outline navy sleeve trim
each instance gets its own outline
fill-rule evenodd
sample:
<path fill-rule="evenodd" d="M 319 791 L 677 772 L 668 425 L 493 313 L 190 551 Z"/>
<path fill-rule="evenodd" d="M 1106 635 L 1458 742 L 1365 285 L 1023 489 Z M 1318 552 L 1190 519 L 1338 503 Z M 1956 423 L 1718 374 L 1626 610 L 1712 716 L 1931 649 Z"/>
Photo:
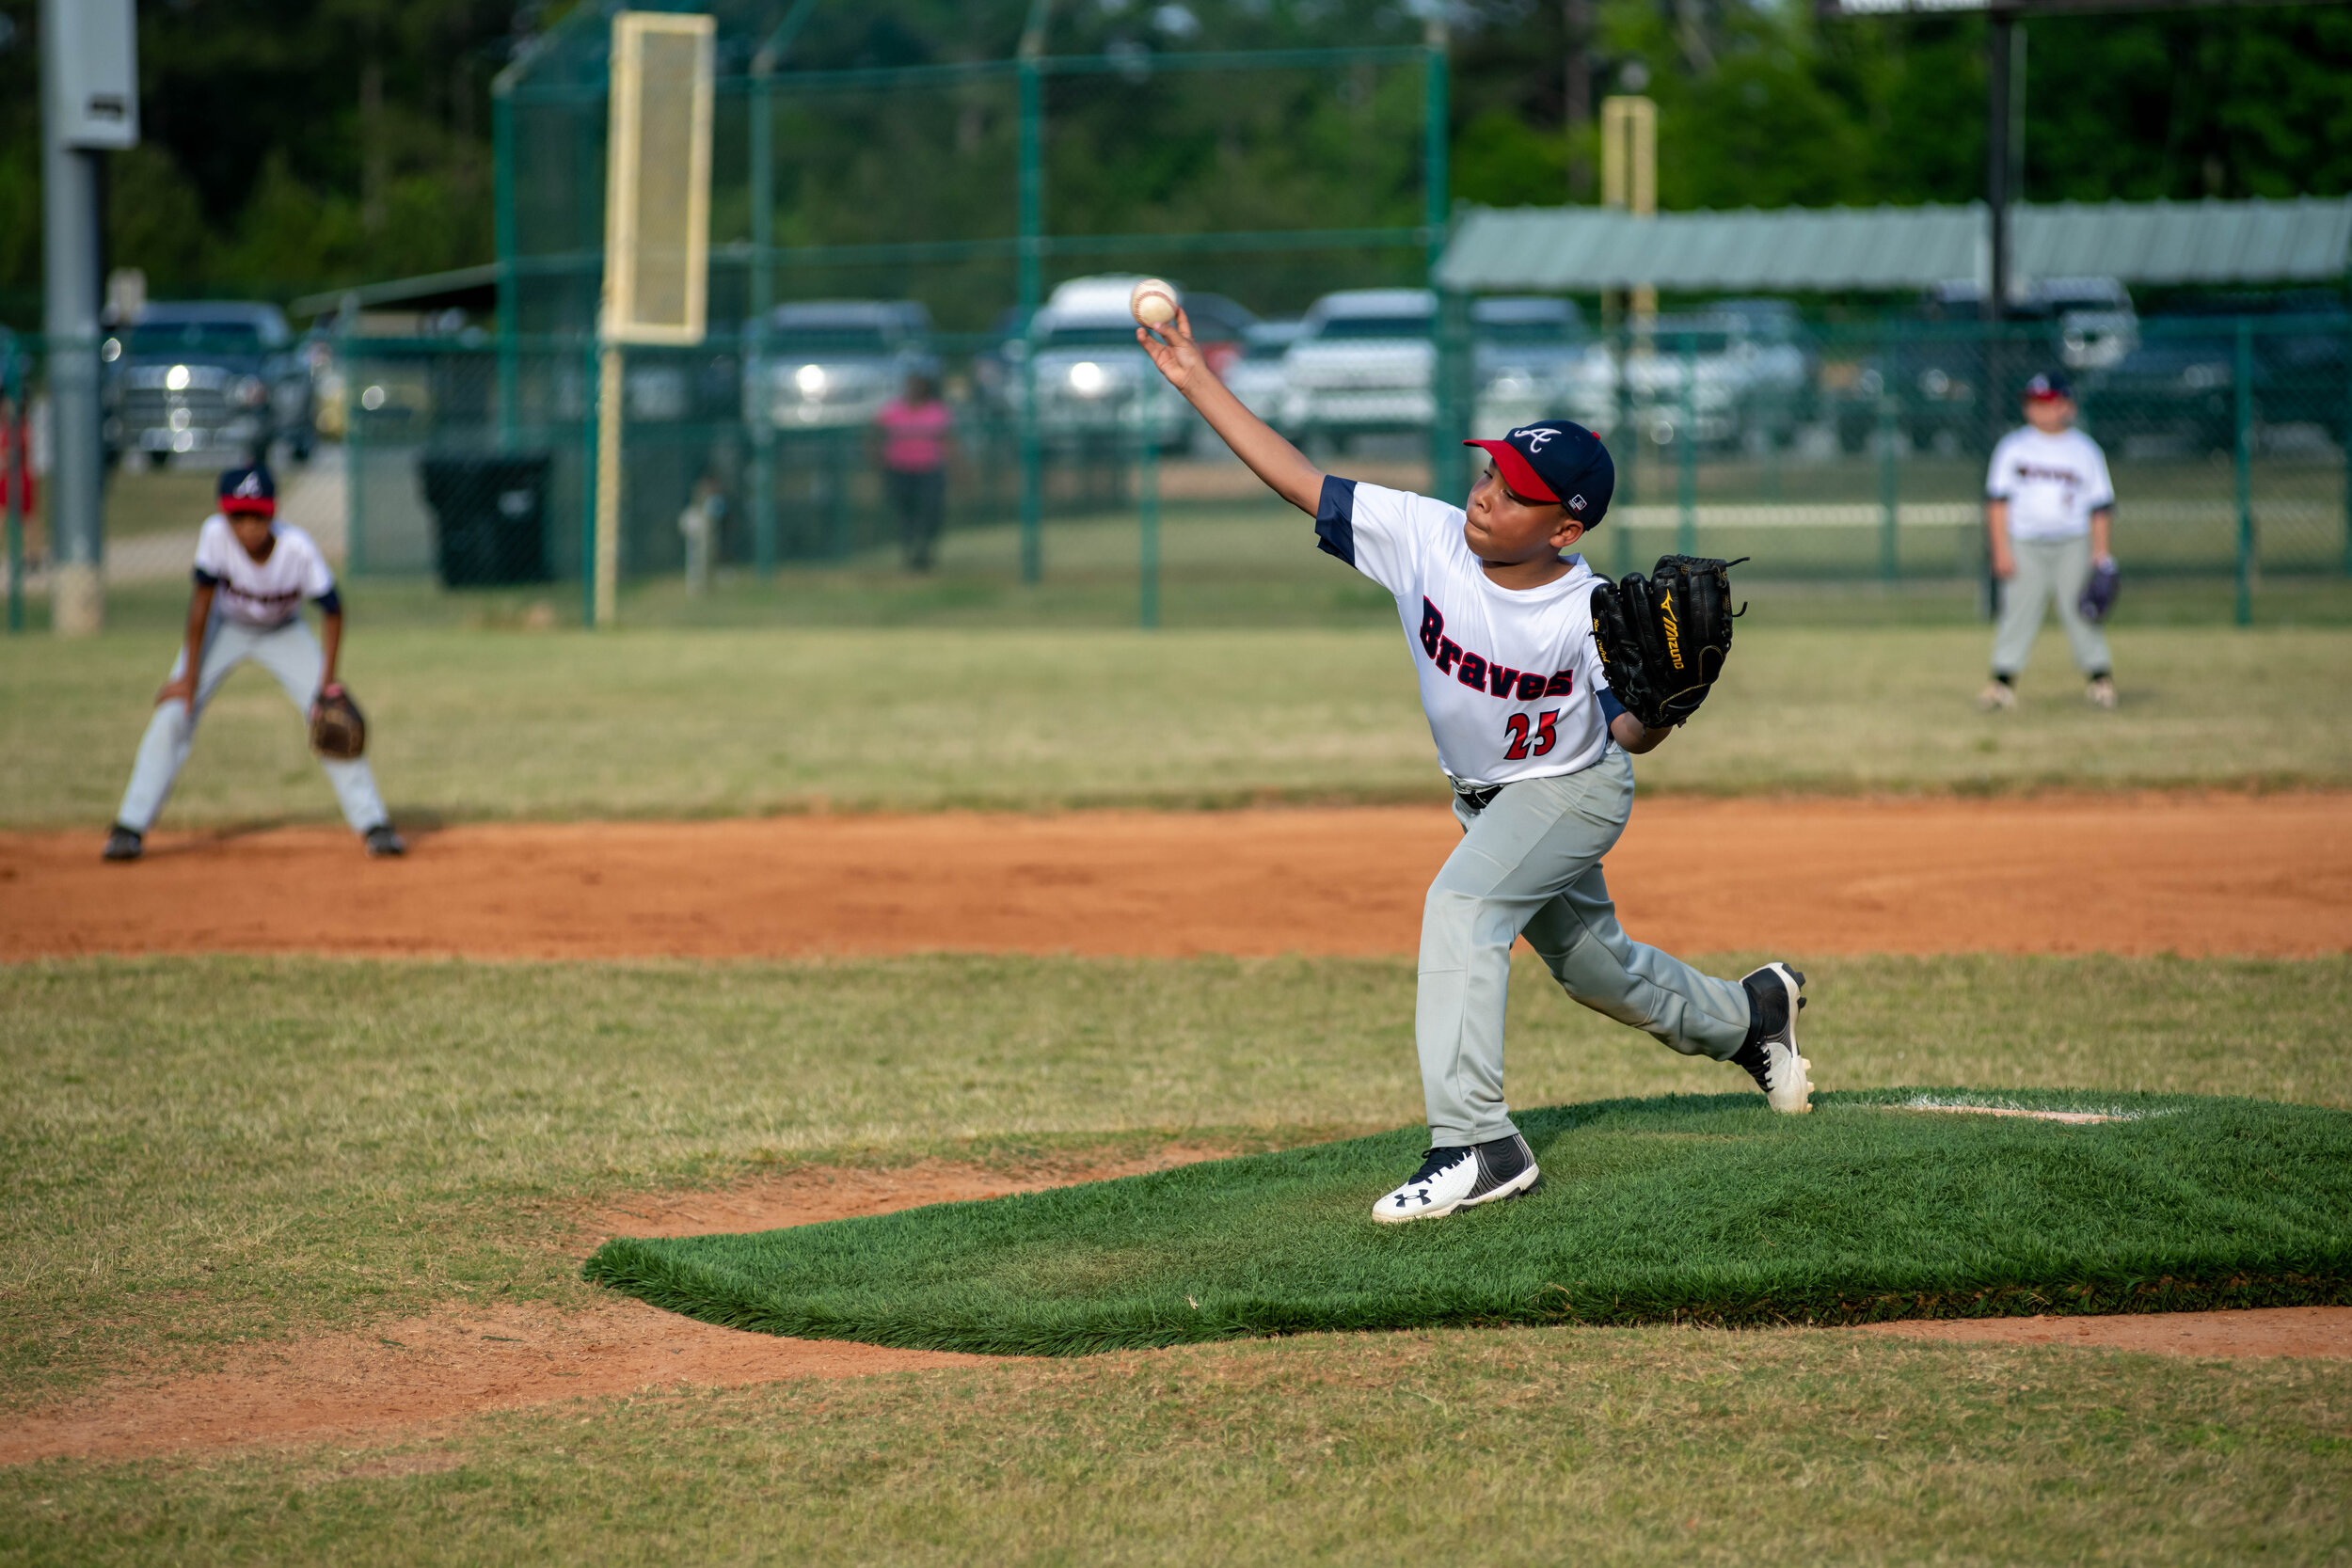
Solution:
<path fill-rule="evenodd" d="M 1604 716 L 1604 728 L 1613 727 L 1615 718 L 1629 711 L 1609 688 L 1603 687 L 1597 691 L 1597 698 Z"/>
<path fill-rule="evenodd" d="M 216 587 L 222 579 L 200 566 L 192 569 L 193 581 L 197 586 L 208 588 Z"/>
<path fill-rule="evenodd" d="M 340 614 L 342 610 L 339 589 L 331 587 L 315 598 L 314 602 L 325 614 Z"/>
<path fill-rule="evenodd" d="M 1335 557 L 1352 567 L 1356 564 L 1352 520 L 1356 482 L 1327 474 L 1323 484 L 1315 524 L 1319 549 Z"/>

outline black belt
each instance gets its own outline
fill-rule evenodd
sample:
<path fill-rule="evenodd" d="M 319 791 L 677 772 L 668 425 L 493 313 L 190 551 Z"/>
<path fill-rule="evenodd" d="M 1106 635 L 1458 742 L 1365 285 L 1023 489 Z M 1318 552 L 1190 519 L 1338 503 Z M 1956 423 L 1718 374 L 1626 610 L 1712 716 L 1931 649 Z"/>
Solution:
<path fill-rule="evenodd" d="M 1495 798 L 1504 786 L 1500 784 L 1478 786 L 1466 785 L 1457 781 L 1454 784 L 1454 789 L 1458 800 L 1464 803 L 1473 815 L 1481 813 Z"/>

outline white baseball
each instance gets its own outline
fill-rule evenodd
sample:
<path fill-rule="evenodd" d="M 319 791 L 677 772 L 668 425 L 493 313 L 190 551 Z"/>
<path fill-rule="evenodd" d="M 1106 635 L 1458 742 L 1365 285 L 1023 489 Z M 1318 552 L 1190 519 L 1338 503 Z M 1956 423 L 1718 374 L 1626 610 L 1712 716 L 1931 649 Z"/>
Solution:
<path fill-rule="evenodd" d="M 1179 302 L 1174 286 L 1159 278 L 1143 278 L 1133 287 L 1130 298 L 1131 313 L 1137 322 L 1147 327 L 1158 326 L 1171 320 L 1178 309 Z"/>

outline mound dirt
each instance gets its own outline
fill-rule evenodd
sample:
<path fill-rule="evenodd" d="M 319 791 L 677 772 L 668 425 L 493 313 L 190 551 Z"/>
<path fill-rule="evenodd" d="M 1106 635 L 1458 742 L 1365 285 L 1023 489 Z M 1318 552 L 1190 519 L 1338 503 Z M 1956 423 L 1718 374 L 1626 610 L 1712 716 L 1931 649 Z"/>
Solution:
<path fill-rule="evenodd" d="M 416 834 L 405 861 L 369 862 L 340 830 L 289 829 L 238 834 L 159 833 L 140 863 L 102 864 L 97 833 L 0 834 L 0 960 L 93 953 L 286 951 L 507 958 L 779 957 L 977 951 L 1149 956 L 1411 953 L 1424 888 L 1459 834 L 1448 810 L 1435 806 L 1214 813 L 812 816 L 710 822 L 477 825 Z M 1773 945 L 1797 953 L 2084 952 L 2311 956 L 2352 949 L 2352 794 L 2066 795 L 2001 800 L 1661 798 L 1643 802 L 1608 866 L 1628 926 L 1645 941 L 1693 953 Z"/>

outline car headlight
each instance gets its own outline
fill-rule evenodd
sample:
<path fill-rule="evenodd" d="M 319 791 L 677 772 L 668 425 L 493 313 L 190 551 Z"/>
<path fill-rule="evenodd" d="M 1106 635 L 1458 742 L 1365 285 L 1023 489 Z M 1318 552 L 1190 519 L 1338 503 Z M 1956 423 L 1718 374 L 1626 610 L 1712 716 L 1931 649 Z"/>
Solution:
<path fill-rule="evenodd" d="M 806 364 L 800 367 L 793 374 L 793 383 L 803 397 L 816 398 L 823 395 L 829 384 L 829 375 L 821 365 Z"/>
<path fill-rule="evenodd" d="M 259 377 L 248 375 L 238 379 L 232 386 L 231 394 L 234 402 L 241 406 L 250 408 L 259 406 L 266 401 L 267 388 Z"/>
<path fill-rule="evenodd" d="M 1097 396 L 1104 388 L 1108 379 L 1103 366 L 1093 361 L 1082 361 L 1071 366 L 1067 373 L 1067 380 L 1073 390 L 1082 396 Z"/>

